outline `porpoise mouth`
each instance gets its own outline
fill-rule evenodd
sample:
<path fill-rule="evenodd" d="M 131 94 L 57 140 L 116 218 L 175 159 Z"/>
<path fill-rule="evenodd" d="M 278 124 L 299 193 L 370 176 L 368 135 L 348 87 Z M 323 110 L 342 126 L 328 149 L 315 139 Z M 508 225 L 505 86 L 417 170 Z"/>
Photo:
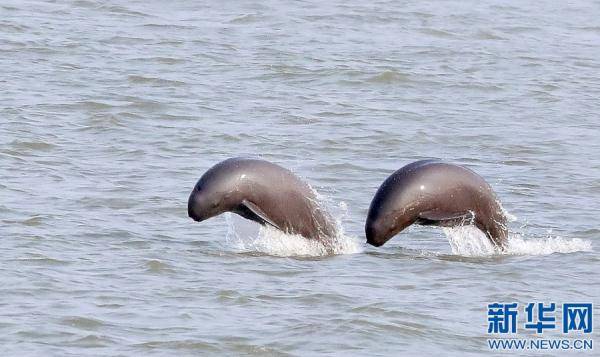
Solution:
<path fill-rule="evenodd" d="M 382 246 L 385 243 L 383 242 L 379 242 L 372 239 L 367 239 L 367 243 L 373 246 L 378 247 Z"/>
<path fill-rule="evenodd" d="M 188 216 L 194 220 L 194 221 L 199 222 L 201 221 L 200 217 L 194 213 L 193 206 L 193 200 L 191 196 L 190 199 L 188 201 Z"/>
<path fill-rule="evenodd" d="M 202 220 L 202 218 L 200 216 L 196 215 L 192 209 L 188 209 L 188 216 L 193 219 L 193 220 L 197 222 L 201 222 Z"/>
<path fill-rule="evenodd" d="M 388 239 L 382 239 L 385 235 L 381 234 L 383 230 L 381 224 L 374 220 L 368 219 L 365 229 L 365 234 L 367 239 L 367 243 L 373 246 L 378 247 L 382 246 Z"/>

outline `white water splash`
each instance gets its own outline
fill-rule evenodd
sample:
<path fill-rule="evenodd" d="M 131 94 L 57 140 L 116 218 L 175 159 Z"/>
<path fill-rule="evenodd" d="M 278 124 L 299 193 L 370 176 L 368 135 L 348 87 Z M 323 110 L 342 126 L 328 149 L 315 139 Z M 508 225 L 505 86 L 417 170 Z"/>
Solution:
<path fill-rule="evenodd" d="M 471 225 L 466 226 L 452 227 L 442 228 L 449 241 L 453 254 L 467 256 L 483 256 L 495 254 L 495 250 L 493 245 L 483 232 Z"/>
<path fill-rule="evenodd" d="M 522 235 L 515 234 L 510 236 L 506 254 L 519 255 L 546 255 L 556 253 L 570 253 L 582 251 L 588 252 L 592 250 L 592 246 L 591 241 L 578 238 L 566 239 L 558 236 L 533 239 L 523 239 Z"/>
<path fill-rule="evenodd" d="M 308 239 L 300 235 L 287 234 L 275 228 L 268 226 L 262 226 L 233 214 L 227 213 L 226 218 L 228 229 L 226 240 L 228 244 L 233 246 L 237 250 L 241 252 L 257 252 L 277 256 L 324 256 L 334 254 L 353 254 L 362 252 L 364 249 L 357 239 L 344 235 L 338 220 L 339 229 L 337 237 L 330 243 L 329 248 L 320 241 Z"/>
<path fill-rule="evenodd" d="M 512 233 L 509 236 L 508 243 L 505 251 L 500 254 L 505 255 L 547 255 L 555 253 L 569 253 L 583 251 L 592 251 L 592 245 L 590 241 L 577 238 L 567 239 L 557 236 L 550 236 L 543 238 L 532 238 L 524 239 L 520 234 Z M 492 244 L 482 231 L 473 226 L 463 226 L 442 229 L 449 240 L 453 254 L 467 256 L 486 256 L 499 254 L 494 248 Z"/>

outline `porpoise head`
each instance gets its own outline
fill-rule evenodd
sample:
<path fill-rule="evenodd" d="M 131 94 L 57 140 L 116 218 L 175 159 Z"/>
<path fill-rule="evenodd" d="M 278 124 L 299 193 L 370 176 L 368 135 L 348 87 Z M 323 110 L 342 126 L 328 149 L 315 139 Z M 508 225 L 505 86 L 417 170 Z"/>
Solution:
<path fill-rule="evenodd" d="M 397 234 L 415 222 L 417 219 L 409 216 L 396 217 L 393 213 L 379 216 L 377 215 L 369 215 L 365 227 L 365 232 L 367 240 L 367 243 L 377 247 L 381 246 Z"/>
<path fill-rule="evenodd" d="M 223 213 L 232 211 L 239 206 L 244 198 L 240 189 L 240 182 L 243 178 L 243 173 L 238 173 L 236 165 L 229 162 L 225 161 L 209 169 L 197 182 L 188 199 L 188 216 L 198 222 L 200 222 Z"/>
<path fill-rule="evenodd" d="M 365 226 L 365 231 L 367 243 L 377 247 L 381 246 L 397 234 L 415 222 L 418 217 L 418 212 L 415 207 L 418 202 L 418 198 L 411 195 L 407 186 L 399 190 L 392 185 L 384 183 L 377 192 L 370 206 Z"/>

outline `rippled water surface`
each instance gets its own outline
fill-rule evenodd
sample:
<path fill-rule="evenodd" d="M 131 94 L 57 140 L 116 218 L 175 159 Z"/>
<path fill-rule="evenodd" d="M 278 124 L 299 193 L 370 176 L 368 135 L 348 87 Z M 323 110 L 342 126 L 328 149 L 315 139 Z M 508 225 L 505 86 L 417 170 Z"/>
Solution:
<path fill-rule="evenodd" d="M 600 132 L 600 2 L 444 1 L 213 2 L 191 1 L 5 1 L 0 2 L 0 352 L 4 355 L 389 355 L 478 355 L 486 352 L 488 302 L 599 302 Z M 468 166 L 488 179 L 512 217 L 509 255 L 489 255 L 482 247 L 476 231 L 413 227 L 379 248 L 365 246 L 363 228 L 369 203 L 380 183 L 396 169 L 414 160 L 435 157 Z M 328 256 L 305 240 L 262 229 L 235 216 L 222 216 L 197 224 L 187 217 L 187 197 L 197 179 L 212 165 L 231 156 L 258 156 L 292 169 L 316 189 L 345 232 L 337 255 Z"/>

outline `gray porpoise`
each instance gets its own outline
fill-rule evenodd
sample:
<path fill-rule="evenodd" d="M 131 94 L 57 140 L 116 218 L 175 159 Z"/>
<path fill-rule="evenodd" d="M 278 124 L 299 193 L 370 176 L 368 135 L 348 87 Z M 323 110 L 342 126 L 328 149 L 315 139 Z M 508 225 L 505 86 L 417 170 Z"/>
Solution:
<path fill-rule="evenodd" d="M 290 171 L 278 165 L 264 160 L 243 158 L 230 158 L 213 166 L 197 182 L 188 200 L 188 213 L 191 218 L 199 222 L 226 212 L 232 212 L 263 225 L 268 224 L 290 234 L 299 234 L 307 238 L 325 241 L 336 236 L 337 232 L 333 219 L 329 215 L 320 205 L 311 187 Z"/>
<path fill-rule="evenodd" d="M 503 210 L 492 189 L 482 177 L 464 167 L 435 160 L 422 160 L 407 165 L 396 171 L 383 182 L 372 200 L 366 221 L 365 230 L 368 244 L 380 246 L 412 224 L 443 226 L 449 227 L 469 224 L 473 224 L 487 235 L 497 249 L 504 249 L 508 238 L 507 219 Z"/>

